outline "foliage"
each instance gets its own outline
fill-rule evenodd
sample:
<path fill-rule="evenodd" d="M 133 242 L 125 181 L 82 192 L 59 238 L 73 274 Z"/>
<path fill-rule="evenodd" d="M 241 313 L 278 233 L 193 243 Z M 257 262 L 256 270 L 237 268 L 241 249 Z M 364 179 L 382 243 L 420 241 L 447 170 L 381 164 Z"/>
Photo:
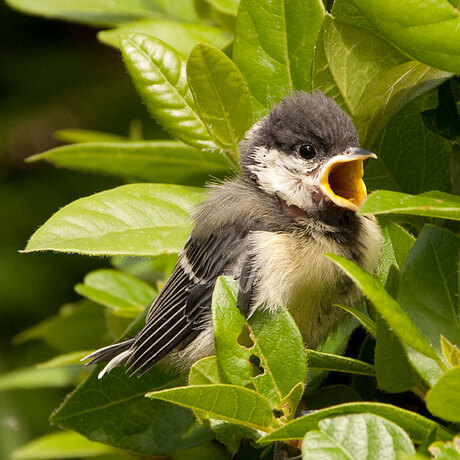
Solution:
<path fill-rule="evenodd" d="M 105 455 L 116 451 L 99 443 L 144 454 L 181 456 L 180 452 L 216 439 L 231 453 L 250 447 L 254 459 L 266 454 L 273 442 L 286 451 L 302 452 L 303 458 L 392 458 L 415 455 L 415 445 L 420 445 L 419 454 L 440 458 L 456 450 L 460 406 L 459 245 L 456 223 L 460 218 L 460 200 L 452 191 L 458 190 L 458 149 L 460 85 L 455 73 L 460 73 L 460 13 L 457 1 L 434 0 L 421 6 L 413 0 L 335 0 L 328 13 L 320 0 L 201 0 L 135 2 L 7 0 L 12 7 L 35 14 L 113 28 L 99 33 L 100 41 L 118 48 L 133 84 L 151 115 L 176 140 L 120 138 L 106 133 L 80 131 L 60 133 L 70 144 L 32 157 L 30 161 L 45 160 L 61 167 L 116 176 L 127 184 L 74 201 L 57 212 L 31 236 L 24 253 L 49 250 L 112 257 L 113 268 L 91 272 L 74 289 L 88 300 L 64 307 L 58 315 L 20 334 L 18 341 L 41 338 L 63 354 L 38 369 L 24 369 L 0 378 L 1 389 L 67 385 L 88 373 L 78 362 L 84 351 L 134 333 L 141 327 L 146 308 L 166 277 L 190 230 L 190 211 L 204 198 L 201 187 L 210 176 L 220 178 L 238 171 L 238 145 L 249 126 L 292 90 L 322 90 L 348 112 L 359 130 L 362 145 L 375 151 L 380 159 L 365 166 L 366 183 L 373 192 L 358 212 L 378 216 L 385 242 L 377 279 L 339 256 L 328 255 L 353 281 L 369 300 L 366 310 L 337 305 L 350 313 L 349 322 L 319 350 L 305 350 L 297 327 L 285 308 L 274 314 L 260 311 L 246 320 L 236 308 L 236 282 L 220 277 L 212 301 L 216 354 L 195 363 L 186 378 L 161 363 L 140 379 L 130 378 L 119 368 L 99 380 L 95 368 L 51 416 L 51 422 L 71 432 L 48 435 L 17 451 L 16 458 L 44 458 L 56 458 Z M 370 335 L 355 330 L 347 357 L 341 356 L 357 318 Z M 339 372 L 345 385 L 330 385 Z M 308 412 L 314 400 L 321 403 Z"/>

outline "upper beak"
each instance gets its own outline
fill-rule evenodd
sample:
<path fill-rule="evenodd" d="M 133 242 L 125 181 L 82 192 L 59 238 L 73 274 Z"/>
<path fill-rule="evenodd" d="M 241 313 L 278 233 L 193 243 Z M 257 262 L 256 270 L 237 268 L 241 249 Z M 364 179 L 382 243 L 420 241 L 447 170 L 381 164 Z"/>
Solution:
<path fill-rule="evenodd" d="M 323 166 L 321 172 L 321 189 L 326 196 L 337 205 L 343 207 L 347 208 L 353 211 L 357 211 L 367 195 L 367 191 L 363 178 L 363 160 L 369 158 L 378 159 L 375 153 L 359 148 L 351 147 L 344 152 L 334 157 Z"/>

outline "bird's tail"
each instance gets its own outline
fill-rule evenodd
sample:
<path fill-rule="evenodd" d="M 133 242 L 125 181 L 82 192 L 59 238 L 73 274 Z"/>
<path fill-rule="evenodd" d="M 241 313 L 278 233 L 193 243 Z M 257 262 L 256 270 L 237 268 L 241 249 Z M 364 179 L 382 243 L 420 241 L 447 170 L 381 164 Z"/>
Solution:
<path fill-rule="evenodd" d="M 99 349 L 81 359 L 83 361 L 89 359 L 91 360 L 86 364 L 89 365 L 107 362 L 107 364 L 98 375 L 99 380 L 100 379 L 114 368 L 125 363 L 133 352 L 131 348 L 134 342 L 134 338 L 122 342 L 118 343 Z"/>

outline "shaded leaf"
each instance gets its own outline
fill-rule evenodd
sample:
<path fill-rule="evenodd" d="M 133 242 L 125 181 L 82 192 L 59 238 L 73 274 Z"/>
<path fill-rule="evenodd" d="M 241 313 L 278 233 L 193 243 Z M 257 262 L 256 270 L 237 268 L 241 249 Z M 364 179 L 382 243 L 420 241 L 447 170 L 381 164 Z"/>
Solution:
<path fill-rule="evenodd" d="M 383 190 L 370 194 L 360 209 L 360 214 L 372 214 L 376 215 L 383 214 L 404 214 L 425 216 L 456 220 L 460 220 L 460 197 L 458 196 L 437 191 L 423 193 L 419 195 L 412 195 L 391 191 Z"/>
<path fill-rule="evenodd" d="M 203 151 L 176 141 L 147 141 L 145 142 L 126 142 L 108 143 L 104 142 L 77 144 L 55 148 L 46 152 L 29 157 L 26 161 L 46 160 L 59 167 L 118 176 L 140 181 L 192 185 L 202 185 L 211 177 L 224 178 L 229 170 L 229 164 L 223 157 L 216 152 Z"/>
<path fill-rule="evenodd" d="M 349 386 L 339 384 L 324 387 L 316 392 L 309 394 L 305 394 L 302 399 L 308 410 L 316 410 L 345 403 L 361 401 L 359 394 L 352 388 Z"/>
<path fill-rule="evenodd" d="M 148 393 L 146 396 L 152 399 L 159 399 L 165 401 L 172 402 L 181 406 L 204 412 L 208 418 L 215 418 L 232 422 L 250 427 L 267 431 L 272 423 L 272 412 L 269 401 L 260 394 L 252 390 L 245 388 L 231 385 L 221 384 L 207 384 L 175 388 Z"/>
<path fill-rule="evenodd" d="M 62 129 L 54 132 L 54 137 L 58 140 L 65 143 L 69 143 L 106 142 L 127 142 L 130 140 L 128 138 L 123 136 L 111 133 L 105 132 L 88 130 L 76 129 Z M 36 155 L 31 155 L 33 156 L 27 158 L 26 161 L 33 161 Z"/>
<path fill-rule="evenodd" d="M 216 145 L 225 150 L 234 152 L 230 157 L 236 165 L 238 157 L 238 144 L 251 124 L 252 118 L 250 95 L 247 85 L 237 67 L 224 53 L 209 45 L 199 44 L 192 51 L 187 62 L 187 76 L 193 95 L 202 118 L 206 125 Z"/>
<path fill-rule="evenodd" d="M 356 403 L 348 403 L 323 409 L 303 416 L 291 421 L 282 427 L 261 438 L 259 442 L 264 443 L 280 440 L 284 441 L 304 438 L 305 433 L 311 430 L 317 429 L 319 421 L 332 416 L 348 414 L 362 414 L 366 413 L 380 416 L 394 423 L 407 432 L 414 442 L 419 442 L 435 428 L 438 428 L 438 433 L 439 439 L 446 440 L 451 440 L 451 433 L 437 423 L 414 412 L 402 409 L 398 407 L 389 404 L 365 402 L 360 402 Z"/>
<path fill-rule="evenodd" d="M 92 350 L 84 350 L 82 351 L 77 351 L 56 356 L 45 362 L 37 364 L 37 368 L 52 368 L 66 366 L 76 364 L 82 364 L 81 359 L 90 354 Z"/>
<path fill-rule="evenodd" d="M 188 86 L 186 74 L 186 62 L 182 55 L 162 41 L 148 35 L 142 34 L 127 33 L 120 35 L 120 46 L 126 66 L 136 88 L 151 114 L 155 117 L 165 130 L 187 144 L 204 149 L 215 149 L 207 129 L 197 112 Z"/>
<path fill-rule="evenodd" d="M 296 0 L 292 1 L 278 0 L 272 1 L 262 0 L 242 0 L 238 12 L 235 39 L 233 50 L 233 60 L 241 71 L 247 82 L 253 98 L 254 110 L 257 115 L 265 115 L 268 109 L 283 98 L 293 89 L 311 90 L 310 78 L 312 57 L 315 42 L 325 14 L 323 3 L 319 0 Z M 261 84 L 261 75 L 263 75 L 263 84 Z"/>
<path fill-rule="evenodd" d="M 334 306 L 341 308 L 349 313 L 358 320 L 365 329 L 375 338 L 376 336 L 376 327 L 375 323 L 369 316 L 357 309 L 352 307 L 337 304 Z"/>
<path fill-rule="evenodd" d="M 151 19 L 127 23 L 115 29 L 110 30 L 100 31 L 97 36 L 102 43 L 115 47 L 119 47 L 119 42 L 118 37 L 120 33 L 139 33 L 149 35 L 160 40 L 173 48 L 186 57 L 197 43 L 206 43 L 211 44 L 219 48 L 223 48 L 230 42 L 231 38 L 230 34 L 221 28 L 204 24 L 198 24 L 161 19 Z"/>
<path fill-rule="evenodd" d="M 196 188 L 172 185 L 148 184 L 133 184 L 123 186 L 74 201 L 60 210 L 32 235 L 24 252 L 51 250 L 62 252 L 74 252 L 91 255 L 126 255 L 149 256 L 165 253 L 178 252 L 182 247 L 190 231 L 189 215 L 194 206 L 198 204 L 202 198 L 202 191 Z"/>
<path fill-rule="evenodd" d="M 217 360 L 216 356 L 211 356 L 202 359 L 196 362 L 191 366 L 189 374 L 189 379 L 188 381 L 189 385 L 197 385 L 214 384 L 223 383 L 219 372 Z"/>
<path fill-rule="evenodd" d="M 51 388 L 68 387 L 74 385 L 77 379 L 78 369 L 74 368 L 57 368 L 43 369 L 35 367 L 22 368 L 5 373 L 0 376 L 0 392 L 3 391 L 24 389 L 47 388 Z"/>
<path fill-rule="evenodd" d="M 368 363 L 351 358 L 312 350 L 307 350 L 308 365 L 309 369 L 320 369 L 330 371 L 343 372 L 352 374 L 367 375 L 371 376 L 375 375 L 374 367 Z"/>
<path fill-rule="evenodd" d="M 198 425 L 191 411 L 162 401 L 149 401 L 144 396 L 147 391 L 181 384 L 183 380 L 171 371 L 165 376 L 157 366 L 140 378 L 131 378 L 125 374 L 125 369 L 116 368 L 102 379 L 97 379 L 98 369 L 95 369 L 88 379 L 71 394 L 51 417 L 51 422 L 61 427 L 78 432 L 91 440 L 149 455 L 165 455 L 179 449 L 183 449 L 203 443 L 211 438 L 210 431 Z M 124 423 L 115 422 L 120 420 Z"/>
<path fill-rule="evenodd" d="M 460 420 L 460 367 L 455 368 L 450 370 L 440 378 L 438 382 L 434 385 L 428 393 L 426 399 L 426 403 L 429 410 L 432 414 L 445 420 L 458 423 Z"/>
<path fill-rule="evenodd" d="M 415 449 L 407 433 L 397 425 L 385 419 L 373 414 L 352 414 L 323 419 L 318 423 L 320 431 L 311 431 L 307 433 L 302 442 L 303 460 L 315 460 L 319 458 L 330 458 L 348 460 L 357 459 L 398 458 L 403 454 L 415 454 Z"/>
<path fill-rule="evenodd" d="M 48 434 L 33 440 L 25 445 L 15 450 L 12 455 L 12 460 L 58 459 L 86 457 L 100 456 L 115 453 L 114 449 L 100 443 L 95 443 L 76 433 L 70 432 L 57 432 Z"/>

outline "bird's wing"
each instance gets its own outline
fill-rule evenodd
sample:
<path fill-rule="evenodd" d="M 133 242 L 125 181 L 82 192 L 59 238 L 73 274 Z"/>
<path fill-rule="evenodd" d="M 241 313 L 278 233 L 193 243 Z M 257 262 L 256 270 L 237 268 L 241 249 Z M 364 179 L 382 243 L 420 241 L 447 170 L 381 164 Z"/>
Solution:
<path fill-rule="evenodd" d="M 133 373 L 137 372 L 141 375 L 176 347 L 187 344 L 196 337 L 203 328 L 203 321 L 209 317 L 213 288 L 218 277 L 225 273 L 226 268 L 235 263 L 245 250 L 244 242 L 249 230 L 243 226 L 232 223 L 220 228 L 207 237 L 201 238 L 192 233 L 179 257 L 178 263 L 158 296 L 153 303 L 148 313 L 145 327 L 135 338 L 127 364 Z"/>

